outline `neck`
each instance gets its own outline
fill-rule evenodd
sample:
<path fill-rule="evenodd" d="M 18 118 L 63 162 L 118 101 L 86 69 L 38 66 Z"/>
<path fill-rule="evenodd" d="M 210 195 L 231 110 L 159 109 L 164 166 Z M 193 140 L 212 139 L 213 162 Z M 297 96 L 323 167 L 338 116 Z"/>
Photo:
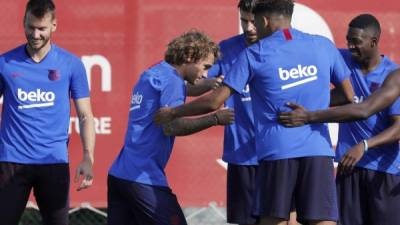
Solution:
<path fill-rule="evenodd" d="M 28 43 L 26 49 L 29 55 L 32 59 L 33 61 L 38 62 L 42 61 L 48 53 L 50 51 L 51 47 L 50 41 L 48 44 L 47 44 L 43 47 L 38 50 L 32 49 L 30 45 Z"/>
<path fill-rule="evenodd" d="M 367 74 L 375 69 L 381 62 L 381 57 L 379 53 L 377 53 L 373 55 L 373 56 L 366 59 L 361 62 L 359 62 L 359 64 L 361 71 L 365 74 Z"/>
<path fill-rule="evenodd" d="M 183 67 L 182 65 L 172 65 L 175 69 L 177 71 L 178 75 L 182 77 L 182 79 L 184 79 L 183 74 L 184 74 Z"/>

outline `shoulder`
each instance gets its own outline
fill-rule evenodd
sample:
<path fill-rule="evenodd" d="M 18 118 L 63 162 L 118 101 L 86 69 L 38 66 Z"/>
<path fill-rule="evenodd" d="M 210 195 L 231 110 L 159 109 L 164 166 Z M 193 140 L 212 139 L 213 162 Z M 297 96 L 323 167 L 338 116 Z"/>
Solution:
<path fill-rule="evenodd" d="M 4 53 L 0 56 L 1 60 L 5 62 L 11 60 L 23 57 L 24 55 L 22 54 L 26 54 L 25 52 L 25 48 L 26 44 L 22 44 L 24 45 L 21 45 Z"/>
<path fill-rule="evenodd" d="M 338 50 L 343 58 L 346 63 L 347 61 L 347 63 L 352 61 L 352 57 L 351 52 L 347 49 L 339 48 Z"/>
<path fill-rule="evenodd" d="M 61 60 L 66 60 L 71 62 L 74 63 L 82 64 L 82 62 L 80 58 L 76 55 L 63 48 L 60 47 L 54 44 L 52 44 L 53 52 L 54 50 L 57 55 L 57 57 Z"/>
<path fill-rule="evenodd" d="M 175 70 L 171 65 L 164 61 L 159 62 L 159 63 L 152 66 L 143 73 L 142 76 L 143 79 L 148 81 L 152 87 L 158 90 L 160 90 L 164 89 L 167 85 L 174 84 L 179 84 L 183 83 L 183 80 L 177 75 Z"/>
<path fill-rule="evenodd" d="M 241 35 L 236 35 L 229 38 L 221 41 L 219 45 L 220 45 L 221 48 L 226 47 L 233 46 L 231 45 L 236 45 L 244 40 L 243 34 L 239 34 Z"/>
<path fill-rule="evenodd" d="M 385 56 L 383 56 L 383 60 L 384 66 L 387 70 L 391 71 L 395 70 L 399 68 L 399 65 L 393 61 L 389 58 Z"/>

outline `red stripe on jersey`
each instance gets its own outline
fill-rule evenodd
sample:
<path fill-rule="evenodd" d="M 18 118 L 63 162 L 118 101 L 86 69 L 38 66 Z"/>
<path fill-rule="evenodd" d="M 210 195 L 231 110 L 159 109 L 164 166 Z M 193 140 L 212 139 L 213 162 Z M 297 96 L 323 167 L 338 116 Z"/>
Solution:
<path fill-rule="evenodd" d="M 290 29 L 284 29 L 283 32 L 286 40 L 288 41 L 293 39 L 293 38 L 289 30 Z"/>

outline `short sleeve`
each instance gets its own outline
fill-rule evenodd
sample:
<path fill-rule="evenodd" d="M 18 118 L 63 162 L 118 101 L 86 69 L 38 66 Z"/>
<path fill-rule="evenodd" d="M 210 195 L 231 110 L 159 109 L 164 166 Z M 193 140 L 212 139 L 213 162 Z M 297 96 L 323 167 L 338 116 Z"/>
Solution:
<path fill-rule="evenodd" d="M 326 40 L 326 44 L 328 48 L 328 53 L 331 57 L 332 61 L 331 62 L 331 82 L 335 85 L 340 85 L 345 79 L 349 79 L 349 77 L 351 73 L 342 56 L 340 52 L 339 51 L 330 40 Z"/>
<path fill-rule="evenodd" d="M 208 71 L 208 78 L 212 78 L 222 75 L 222 62 L 220 58 Z"/>
<path fill-rule="evenodd" d="M 237 93 L 241 93 L 245 88 L 245 87 L 249 82 L 249 81 L 251 74 L 250 64 L 247 53 L 247 50 L 244 50 L 238 57 L 235 64 L 231 67 L 230 71 L 227 74 L 224 80 L 224 83 L 228 86 L 235 90 Z"/>
<path fill-rule="evenodd" d="M 83 64 L 79 59 L 75 58 L 74 58 L 72 62 L 71 69 L 71 78 L 70 89 L 71 97 L 74 99 L 84 98 L 90 96 L 90 94 L 87 76 L 86 71 Z"/>
<path fill-rule="evenodd" d="M 152 87 L 160 92 L 160 107 L 174 107 L 183 104 L 185 100 L 186 87 L 184 81 L 177 75 L 170 73 L 159 73 L 150 75 L 150 83 Z"/>

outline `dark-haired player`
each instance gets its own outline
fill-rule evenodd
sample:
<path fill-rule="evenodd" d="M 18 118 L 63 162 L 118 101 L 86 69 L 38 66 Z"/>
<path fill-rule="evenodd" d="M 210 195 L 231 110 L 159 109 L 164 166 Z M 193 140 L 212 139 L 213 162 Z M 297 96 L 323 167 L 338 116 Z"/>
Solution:
<path fill-rule="evenodd" d="M 369 14 L 363 14 L 356 17 L 350 22 L 346 38 L 348 45 L 348 50 L 340 50 L 351 72 L 351 81 L 354 87 L 355 95 L 355 106 L 362 105 L 369 107 L 362 102 L 375 92 L 379 93 L 380 97 L 375 96 L 374 101 L 373 108 L 364 112 L 369 114 L 371 110 L 383 110 L 361 120 L 340 124 L 338 143 L 336 153 L 336 160 L 340 161 L 337 179 L 337 186 L 339 201 L 340 222 L 344 225 L 359 225 L 366 224 L 377 225 L 396 224 L 400 219 L 400 193 L 396 190 L 400 185 L 400 158 L 398 141 L 400 137 L 400 101 L 392 97 L 398 88 L 395 83 L 397 71 L 388 77 L 388 75 L 399 66 L 385 56 L 381 55 L 378 47 L 381 31 L 379 22 L 375 17 Z M 383 90 L 377 91 L 385 80 L 386 88 L 393 87 L 388 94 Z M 389 105 L 382 107 L 389 102 L 394 102 Z M 335 110 L 343 110 L 339 107 Z M 388 97 L 393 99 L 388 101 Z"/>
<path fill-rule="evenodd" d="M 83 149 L 83 159 L 76 172 L 75 181 L 82 175 L 83 179 L 78 190 L 89 187 L 92 183 L 93 176 L 92 171 L 95 136 L 93 116 L 90 103 L 88 83 L 84 67 L 80 59 L 51 42 L 51 37 L 57 26 L 55 15 L 55 4 L 50 0 L 31 0 L 27 3 L 24 18 L 24 27 L 27 43 L 20 46 L 0 56 L 0 90 L 4 98 L 0 132 L 0 225 L 17 225 L 23 211 L 32 188 L 42 217 L 44 225 L 68 225 L 69 195 L 69 171 L 67 147 L 70 110 L 70 97 L 74 100 L 75 106 L 79 119 Z"/>
<path fill-rule="evenodd" d="M 249 86 L 247 85 L 243 93 L 234 94 L 225 101 L 225 106 L 234 109 L 235 113 L 235 123 L 224 127 L 224 146 L 222 159 L 228 163 L 227 176 L 227 222 L 239 224 L 256 224 L 257 220 L 254 216 L 252 211 L 255 198 L 256 188 L 256 178 L 258 166 L 257 157 L 255 147 L 254 122 L 253 114 L 251 104 L 251 99 Z M 241 26 L 243 33 L 229 38 L 222 41 L 219 45 L 221 49 L 222 57 L 208 72 L 208 77 L 213 77 L 227 74 L 231 67 L 236 61 L 238 56 L 244 49 L 257 41 L 257 37 L 256 28 L 254 24 L 254 15 L 252 11 L 255 4 L 255 0 L 240 0 L 238 6 Z"/>
<path fill-rule="evenodd" d="M 257 2 L 254 10 L 258 41 L 241 53 L 232 69 L 228 73 L 224 81 L 225 85 L 209 94 L 183 106 L 163 109 L 156 115 L 155 121 L 162 123 L 176 117 L 198 114 L 217 109 L 231 94 L 236 92 L 241 93 L 248 82 L 250 86 L 255 125 L 256 145 L 257 156 L 259 160 L 257 212 L 261 217 L 261 224 L 286 224 L 288 219 L 292 201 L 295 201 L 298 219 L 311 224 L 336 224 L 338 217 L 333 172 L 333 159 L 334 153 L 331 147 L 328 130 L 326 124 L 311 125 L 293 129 L 286 128 L 278 124 L 277 117 L 277 112 L 289 110 L 285 105 L 288 101 L 298 101 L 313 109 L 327 109 L 330 102 L 330 92 L 329 87 L 331 82 L 343 90 L 348 102 L 352 100 L 352 89 L 348 77 L 350 73 L 340 54 L 332 42 L 325 38 L 317 35 L 310 35 L 291 28 L 290 24 L 294 3 L 290 0 L 266 0 Z"/>

